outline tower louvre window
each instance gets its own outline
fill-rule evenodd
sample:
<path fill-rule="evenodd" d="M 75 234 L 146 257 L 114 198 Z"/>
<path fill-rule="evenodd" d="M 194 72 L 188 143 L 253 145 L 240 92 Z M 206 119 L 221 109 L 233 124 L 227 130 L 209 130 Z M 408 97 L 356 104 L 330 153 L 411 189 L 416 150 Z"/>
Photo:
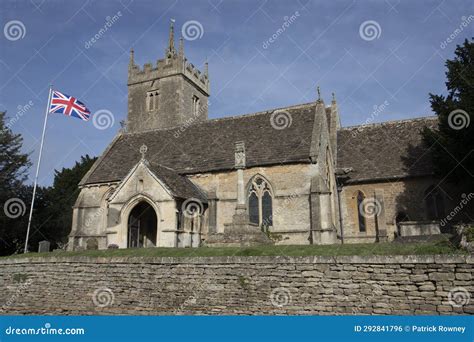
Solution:
<path fill-rule="evenodd" d="M 200 100 L 197 96 L 193 96 L 193 114 L 194 116 L 198 116 L 199 115 L 200 107 Z"/>
<path fill-rule="evenodd" d="M 147 95 L 146 99 L 147 103 L 147 110 L 150 111 L 157 110 L 158 108 L 158 102 L 159 92 L 157 91 L 150 91 L 146 93 L 148 94 Z"/>
<path fill-rule="evenodd" d="M 168 42 L 164 48 L 164 55 L 156 59 L 156 63 L 145 63 L 142 67 L 135 62 L 135 53 L 133 48 L 130 52 L 130 57 L 128 65 L 128 115 L 127 120 L 128 124 L 127 131 L 131 133 L 143 132 L 148 130 L 169 128 L 196 122 L 202 122 L 208 119 L 208 99 L 210 94 L 208 64 L 206 60 L 203 72 L 194 66 L 186 56 L 184 52 L 184 38 L 180 39 L 180 44 L 175 47 L 174 23 L 170 22 Z"/>

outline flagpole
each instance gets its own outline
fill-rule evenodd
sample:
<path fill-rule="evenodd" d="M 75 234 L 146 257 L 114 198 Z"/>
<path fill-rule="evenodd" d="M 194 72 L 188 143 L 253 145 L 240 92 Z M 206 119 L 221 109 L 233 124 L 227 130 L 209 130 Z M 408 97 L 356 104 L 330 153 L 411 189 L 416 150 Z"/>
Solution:
<path fill-rule="evenodd" d="M 27 230 L 24 250 L 24 254 L 28 252 L 28 243 L 31 224 L 34 205 L 38 177 L 40 168 L 42 153 L 44 142 L 45 132 L 46 130 L 49 113 L 50 104 L 52 95 L 52 85 L 50 85 L 49 89 L 48 102 L 46 107 L 45 116 L 42 134 L 41 140 L 38 160 L 35 177 L 34 182 L 32 198 L 29 215 Z"/>

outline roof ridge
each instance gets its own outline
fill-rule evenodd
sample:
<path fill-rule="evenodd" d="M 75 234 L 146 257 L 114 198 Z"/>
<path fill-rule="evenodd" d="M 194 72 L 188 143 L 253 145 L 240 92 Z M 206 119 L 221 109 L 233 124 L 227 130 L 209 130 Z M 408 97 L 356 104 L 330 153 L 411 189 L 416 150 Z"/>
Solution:
<path fill-rule="evenodd" d="M 252 116 L 254 116 L 266 114 L 279 110 L 290 109 L 296 109 L 304 107 L 309 107 L 313 105 L 316 105 L 316 101 L 312 102 L 294 105 L 269 109 L 262 111 L 252 113 L 240 114 L 230 116 L 226 116 L 218 118 L 214 118 L 206 121 L 215 121 L 226 120 L 237 119 Z"/>
<path fill-rule="evenodd" d="M 292 109 L 296 109 L 300 108 L 309 107 L 316 104 L 316 101 L 312 102 L 294 105 L 283 107 L 268 109 L 268 110 L 251 113 L 232 115 L 234 116 L 227 116 L 216 118 L 208 119 L 204 121 L 201 121 L 187 125 L 185 124 L 178 125 L 166 128 L 158 129 L 152 129 L 139 132 L 124 132 L 123 135 L 135 135 L 157 131 L 167 131 L 174 130 L 181 127 L 186 126 L 187 128 L 198 125 L 203 124 L 210 123 L 227 120 L 233 120 L 255 116 L 267 114 L 279 110 Z"/>
<path fill-rule="evenodd" d="M 123 131 L 119 131 L 114 137 L 110 143 L 109 143 L 104 151 L 96 160 L 92 165 L 90 168 L 84 175 L 81 179 L 78 184 L 79 187 L 83 185 L 87 184 L 87 181 L 89 178 L 102 163 L 106 158 L 106 157 L 112 149 L 112 148 L 120 139 L 123 135 Z"/>
<path fill-rule="evenodd" d="M 172 185 L 167 182 L 166 177 L 163 177 L 163 174 L 157 174 L 156 170 L 150 169 L 150 166 L 157 166 L 172 172 L 173 176 L 177 177 L 185 183 L 193 187 L 196 192 L 200 195 L 201 199 L 207 200 L 207 195 L 200 187 L 185 176 L 181 174 L 177 171 L 167 166 L 161 164 L 157 162 L 153 162 L 146 159 L 144 160 L 148 163 L 147 168 L 159 179 L 173 192 L 177 195 L 175 190 Z"/>
<path fill-rule="evenodd" d="M 412 118 L 404 119 L 392 120 L 381 122 L 365 124 L 348 126 L 344 127 L 341 127 L 340 130 L 348 130 L 356 128 L 365 127 L 377 126 L 381 126 L 389 124 L 398 123 L 409 122 L 413 122 L 425 120 L 429 119 L 430 120 L 437 119 L 437 115 L 430 115 L 432 116 L 427 116 Z"/>
<path fill-rule="evenodd" d="M 163 168 L 167 169 L 176 173 L 179 174 L 177 170 L 173 169 L 172 168 L 157 162 L 151 161 L 147 159 L 146 160 L 151 164 L 153 164 Z"/>

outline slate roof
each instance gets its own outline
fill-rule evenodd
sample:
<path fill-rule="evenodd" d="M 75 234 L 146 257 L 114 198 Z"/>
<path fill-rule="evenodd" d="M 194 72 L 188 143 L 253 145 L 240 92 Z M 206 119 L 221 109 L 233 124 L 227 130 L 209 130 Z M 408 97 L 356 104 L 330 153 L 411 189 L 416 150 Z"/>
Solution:
<path fill-rule="evenodd" d="M 235 142 L 244 140 L 246 152 L 246 163 L 248 167 L 300 162 L 309 163 L 310 150 L 316 103 L 312 103 L 279 109 L 287 112 L 291 118 L 291 125 L 283 129 L 276 129 L 271 125 L 272 110 L 258 113 L 227 118 L 215 119 L 186 126 L 160 130 L 154 130 L 141 133 L 127 133 L 117 136 L 101 157 L 94 165 L 81 182 L 80 185 L 118 181 L 123 179 L 141 157 L 139 151 L 140 145 L 145 144 L 148 148 L 146 159 L 150 161 L 172 169 L 179 174 L 190 174 L 234 169 L 234 162 Z"/>
<path fill-rule="evenodd" d="M 348 182 L 358 182 L 382 179 L 393 179 L 414 176 L 425 176 L 434 174 L 428 147 L 423 144 L 421 132 L 424 127 L 437 128 L 437 118 L 433 116 L 423 118 L 395 121 L 343 128 L 338 131 L 338 145 L 337 164 L 338 168 L 354 168 L 348 175 L 350 178 Z"/>
<path fill-rule="evenodd" d="M 230 170 L 234 168 L 235 141 L 245 141 L 247 167 L 310 162 L 311 146 L 317 146 L 318 141 L 312 141 L 312 134 L 315 118 L 316 102 L 252 114 L 211 120 L 173 128 L 136 133 L 123 133 L 118 135 L 80 183 L 80 185 L 121 181 L 141 158 L 139 151 L 141 145 L 145 144 L 148 148 L 146 159 L 156 168 L 157 176 L 161 173 L 179 197 L 187 198 L 192 197 L 202 198 L 203 194 L 191 182 L 180 175 Z M 337 134 L 338 145 L 337 168 L 353 168 L 348 182 L 362 182 L 392 179 L 414 176 L 433 175 L 432 163 L 427 147 L 423 145 L 420 133 L 424 127 L 436 128 L 437 122 L 436 117 L 421 118 L 341 128 Z M 283 129 L 275 129 L 271 123 L 272 114 L 276 111 L 288 112 L 291 119 L 291 125 Z M 330 110 L 326 107 L 326 116 Z"/>
<path fill-rule="evenodd" d="M 192 198 L 197 198 L 201 200 L 206 201 L 207 197 L 198 187 L 187 178 L 178 174 L 173 170 L 169 168 L 163 166 L 156 163 L 148 163 L 148 167 L 171 191 L 174 197 L 187 199 Z"/>

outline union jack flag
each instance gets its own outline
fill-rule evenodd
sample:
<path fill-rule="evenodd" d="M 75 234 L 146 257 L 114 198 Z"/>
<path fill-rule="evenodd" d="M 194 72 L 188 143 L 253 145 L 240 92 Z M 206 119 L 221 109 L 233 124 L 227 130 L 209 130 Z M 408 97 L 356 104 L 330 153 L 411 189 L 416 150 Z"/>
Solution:
<path fill-rule="evenodd" d="M 85 121 L 89 120 L 91 115 L 90 112 L 84 104 L 73 97 L 62 93 L 58 91 L 53 90 L 49 113 L 59 113 L 63 114 L 67 116 L 75 117 Z"/>

